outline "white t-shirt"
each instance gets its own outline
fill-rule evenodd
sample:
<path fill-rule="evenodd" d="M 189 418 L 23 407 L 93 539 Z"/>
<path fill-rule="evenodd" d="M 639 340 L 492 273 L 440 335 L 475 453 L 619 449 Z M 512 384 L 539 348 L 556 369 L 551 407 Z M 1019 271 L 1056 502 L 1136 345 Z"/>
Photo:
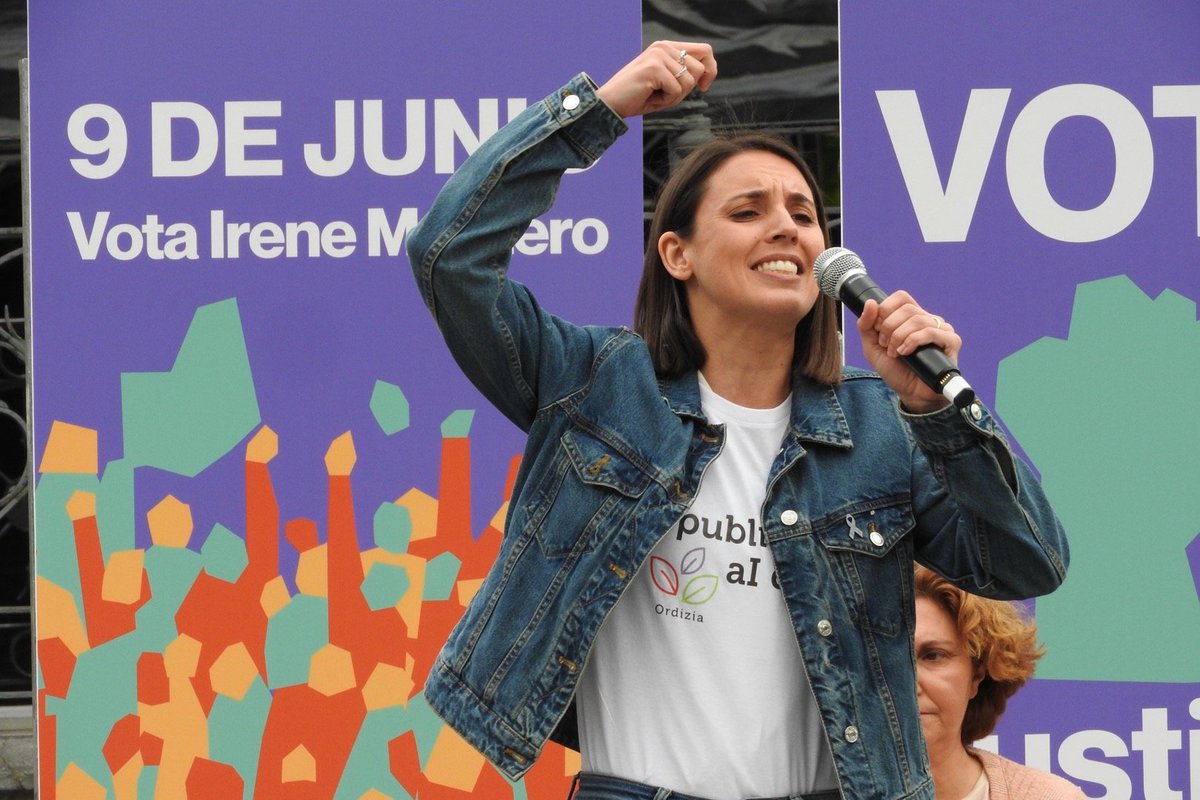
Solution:
<path fill-rule="evenodd" d="M 774 558 L 761 536 L 760 513 L 769 472 L 789 423 L 791 400 L 773 409 L 747 409 L 718 397 L 700 378 L 701 406 L 708 421 L 726 425 L 726 442 L 720 455 L 710 464 L 689 512 L 657 545 L 600 630 L 577 693 L 583 770 L 718 799 L 785 795 L 836 787 L 833 763 L 782 594 L 773 580 Z"/>

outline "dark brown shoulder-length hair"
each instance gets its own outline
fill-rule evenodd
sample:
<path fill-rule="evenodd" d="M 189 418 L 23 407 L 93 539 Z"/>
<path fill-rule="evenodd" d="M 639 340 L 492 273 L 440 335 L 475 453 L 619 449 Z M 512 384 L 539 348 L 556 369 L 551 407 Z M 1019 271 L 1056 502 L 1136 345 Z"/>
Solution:
<path fill-rule="evenodd" d="M 961 741 L 967 745 L 991 734 L 1006 708 L 1007 702 L 1034 674 L 1037 661 L 1044 655 L 1045 649 L 1037 643 L 1037 625 L 1014 603 L 984 598 L 967 593 L 927 568 L 917 565 L 915 569 L 915 597 L 930 599 L 945 611 L 953 621 L 975 667 L 983 676 L 975 696 L 968 701 L 961 730 Z"/>
<path fill-rule="evenodd" d="M 647 342 L 657 375 L 673 378 L 703 367 L 707 355 L 692 325 L 683 284 L 667 273 L 658 251 L 658 241 L 665 232 L 673 231 L 686 240 L 693 234 L 696 213 L 712 173 L 730 158 L 743 152 L 762 151 L 780 156 L 797 167 L 812 191 L 818 221 L 827 248 L 829 238 L 825 209 L 815 177 L 803 157 L 789 143 L 775 136 L 758 133 L 747 133 L 712 140 L 698 147 L 679 163 L 661 190 L 648 233 L 643 268 L 634 311 L 634 330 Z M 841 380 L 841 352 L 837 328 L 838 303 L 822 293 L 813 308 L 796 327 L 793 369 L 816 381 L 832 385 Z"/>

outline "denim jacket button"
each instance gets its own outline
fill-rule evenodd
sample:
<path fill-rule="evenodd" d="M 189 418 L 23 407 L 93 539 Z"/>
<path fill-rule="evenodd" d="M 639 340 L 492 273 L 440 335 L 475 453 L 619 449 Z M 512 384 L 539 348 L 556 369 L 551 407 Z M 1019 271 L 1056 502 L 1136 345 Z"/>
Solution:
<path fill-rule="evenodd" d="M 847 742 L 852 743 L 856 743 L 859 737 L 859 732 L 856 726 L 850 725 L 845 728 L 844 735 Z"/>
<path fill-rule="evenodd" d="M 781 522 L 785 525 L 794 525 L 798 520 L 798 515 L 796 511 L 791 509 L 783 511 L 780 517 Z"/>
<path fill-rule="evenodd" d="M 833 627 L 829 620 L 823 619 L 817 623 L 817 632 L 823 637 L 827 637 L 831 635 L 833 630 Z"/>
<path fill-rule="evenodd" d="M 566 111 L 571 111 L 577 108 L 581 102 L 578 96 L 573 94 L 569 94 L 562 99 L 562 106 Z"/>

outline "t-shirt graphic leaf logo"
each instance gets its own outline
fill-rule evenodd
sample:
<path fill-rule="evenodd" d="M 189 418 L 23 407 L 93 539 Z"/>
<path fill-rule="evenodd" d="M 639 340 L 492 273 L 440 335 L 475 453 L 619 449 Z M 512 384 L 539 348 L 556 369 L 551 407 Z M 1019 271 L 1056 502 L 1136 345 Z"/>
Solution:
<path fill-rule="evenodd" d="M 679 577 L 674 565 L 665 559 L 657 556 L 651 556 L 651 577 L 656 587 L 666 594 L 674 596 L 678 594 L 679 586 Z"/>
<path fill-rule="evenodd" d="M 706 602 L 714 596 L 718 583 L 718 578 L 715 574 L 698 575 L 687 582 L 681 597 L 682 602 L 693 605 L 698 605 Z"/>
<path fill-rule="evenodd" d="M 660 592 L 672 596 L 677 596 L 682 602 L 692 605 L 697 605 L 707 602 L 715 595 L 720 579 L 715 573 L 697 574 L 704 566 L 706 559 L 706 550 L 702 547 L 696 547 L 681 556 L 678 568 L 671 562 L 659 556 L 650 556 L 650 576 L 655 586 Z M 680 592 L 681 576 L 691 576 Z"/>

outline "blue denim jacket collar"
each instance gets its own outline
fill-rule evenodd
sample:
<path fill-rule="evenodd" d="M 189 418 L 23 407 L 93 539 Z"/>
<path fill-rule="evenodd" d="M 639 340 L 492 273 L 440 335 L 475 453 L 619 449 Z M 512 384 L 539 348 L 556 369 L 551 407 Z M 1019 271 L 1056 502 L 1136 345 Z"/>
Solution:
<path fill-rule="evenodd" d="M 816 443 L 850 449 L 853 445 L 850 429 L 833 387 L 816 383 L 797 372 L 793 377 L 790 434 L 798 441 Z M 692 371 L 676 379 L 660 379 L 660 389 L 667 404 L 676 414 L 703 421 L 696 371 Z M 854 370 L 848 370 L 850 376 L 861 374 Z"/>

